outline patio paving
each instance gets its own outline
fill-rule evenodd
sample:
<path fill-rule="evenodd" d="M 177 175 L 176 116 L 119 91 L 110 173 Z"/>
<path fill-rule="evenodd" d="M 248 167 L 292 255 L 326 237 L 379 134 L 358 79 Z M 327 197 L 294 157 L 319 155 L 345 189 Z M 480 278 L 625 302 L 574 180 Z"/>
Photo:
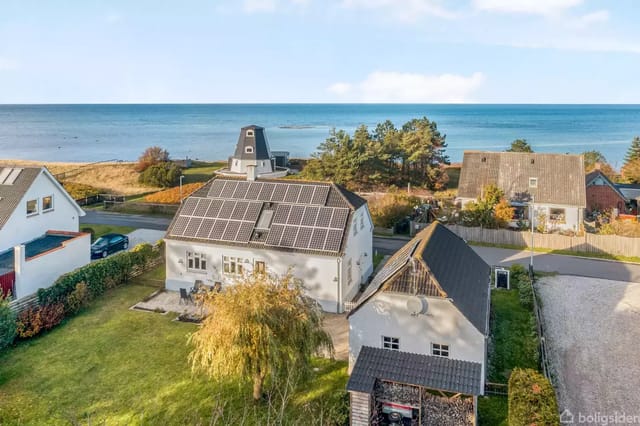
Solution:
<path fill-rule="evenodd" d="M 180 303 L 180 296 L 178 292 L 168 291 L 162 291 L 157 293 L 147 300 L 139 302 L 132 307 L 132 309 L 136 309 L 152 311 L 159 310 L 166 312 L 172 312 L 180 314 L 200 315 L 204 312 L 201 307 L 195 303 Z"/>

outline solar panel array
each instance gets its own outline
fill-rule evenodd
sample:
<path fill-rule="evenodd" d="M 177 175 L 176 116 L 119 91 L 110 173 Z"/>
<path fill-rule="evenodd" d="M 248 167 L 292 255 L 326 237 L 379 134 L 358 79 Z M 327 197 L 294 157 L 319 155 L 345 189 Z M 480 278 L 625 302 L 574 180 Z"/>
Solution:
<path fill-rule="evenodd" d="M 276 182 L 241 181 L 218 179 L 213 181 L 208 193 L 208 197 L 240 200 L 298 204 L 325 206 L 330 189 L 329 185 L 300 184 Z"/>
<path fill-rule="evenodd" d="M 291 248 L 336 252 L 340 250 L 350 209 L 344 208 L 338 208 L 303 205 L 294 205 L 282 204 L 277 206 L 275 212 L 271 227 L 265 243 L 266 245 Z"/>
<path fill-rule="evenodd" d="M 234 200 L 224 200 L 194 197 L 190 197 L 184 203 L 179 215 L 171 229 L 170 234 L 174 236 L 207 240 L 215 240 L 244 243 L 248 243 L 262 208 L 262 202 L 254 202 Z"/>

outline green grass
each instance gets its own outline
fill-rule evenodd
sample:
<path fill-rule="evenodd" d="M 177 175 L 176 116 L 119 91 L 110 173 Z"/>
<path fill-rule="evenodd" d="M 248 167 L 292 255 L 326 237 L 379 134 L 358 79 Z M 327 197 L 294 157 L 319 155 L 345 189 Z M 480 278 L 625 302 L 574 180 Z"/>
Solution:
<path fill-rule="evenodd" d="M 478 424 L 481 426 L 508 426 L 507 418 L 508 412 L 508 399 L 504 396 L 480 396 L 478 399 Z"/>
<path fill-rule="evenodd" d="M 136 228 L 128 226 L 108 225 L 98 224 L 82 223 L 80 226 L 81 229 L 86 228 L 90 228 L 94 230 L 93 237 L 93 241 L 103 235 L 110 233 L 114 233 L 127 234 L 135 230 Z"/>
<path fill-rule="evenodd" d="M 375 253 L 373 257 L 373 269 L 375 270 L 383 259 L 384 259 L 384 254 L 380 253 Z"/>
<path fill-rule="evenodd" d="M 174 316 L 128 310 L 130 306 L 156 290 L 163 266 L 123 287 L 109 291 L 83 312 L 41 337 L 21 342 L 0 355 L 0 425 L 29 425 L 106 424 L 110 425 L 209 424 L 213 410 L 225 401 L 225 412 L 241 412 L 246 408 L 257 417 L 264 416 L 265 404 L 254 405 L 250 400 L 250 386 L 237 383 L 215 383 L 199 374 L 192 374 L 187 361 L 187 335 L 197 329 L 195 325 L 172 321 Z M 346 363 L 326 360 L 315 360 L 317 370 L 308 385 L 303 385 L 293 396 L 289 415 L 296 419 L 303 415 L 310 419 L 318 419 L 318 411 L 313 408 L 322 405 L 326 412 L 339 403 L 335 400 L 346 385 Z"/>
<path fill-rule="evenodd" d="M 209 180 L 213 177 L 215 171 L 222 168 L 227 166 L 227 162 L 208 162 L 192 161 L 192 167 L 187 169 L 183 169 L 183 175 L 185 176 L 183 180 L 183 184 L 199 182 L 205 182 Z"/>

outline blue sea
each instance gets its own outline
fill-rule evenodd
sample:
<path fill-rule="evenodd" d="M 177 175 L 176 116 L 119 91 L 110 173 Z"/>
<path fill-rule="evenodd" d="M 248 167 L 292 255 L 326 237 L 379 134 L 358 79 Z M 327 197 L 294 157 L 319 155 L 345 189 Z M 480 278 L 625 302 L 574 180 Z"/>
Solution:
<path fill-rule="evenodd" d="M 439 130 L 447 136 L 447 153 L 452 161 L 461 161 L 463 150 L 505 150 L 515 138 L 526 138 L 537 152 L 562 152 L 577 153 L 593 149 L 600 150 L 614 166 L 619 167 L 633 137 L 640 134 L 640 105 L 516 105 L 370 104 L 172 104 L 122 105 L 0 105 L 0 158 L 57 161 L 135 160 L 146 147 L 157 144 L 168 150 L 173 158 L 187 157 L 204 160 L 225 160 L 233 151 L 240 127 L 255 123 L 266 128 L 271 150 L 287 150 L 295 157 L 308 157 L 328 135 L 332 128 L 352 131 L 361 124 L 373 127 L 377 123 L 389 119 L 399 126 L 410 119 L 425 116 L 437 122 Z"/>

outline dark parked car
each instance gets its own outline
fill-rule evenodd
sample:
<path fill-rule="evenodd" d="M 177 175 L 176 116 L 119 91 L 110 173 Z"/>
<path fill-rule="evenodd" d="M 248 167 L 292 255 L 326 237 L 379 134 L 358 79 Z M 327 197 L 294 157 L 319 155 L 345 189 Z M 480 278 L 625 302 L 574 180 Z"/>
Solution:
<path fill-rule="evenodd" d="M 98 238 L 91 246 L 91 258 L 102 258 L 106 257 L 110 254 L 127 249 L 129 244 L 129 240 L 127 236 L 120 234 L 110 233 L 112 234 L 106 234 Z"/>

